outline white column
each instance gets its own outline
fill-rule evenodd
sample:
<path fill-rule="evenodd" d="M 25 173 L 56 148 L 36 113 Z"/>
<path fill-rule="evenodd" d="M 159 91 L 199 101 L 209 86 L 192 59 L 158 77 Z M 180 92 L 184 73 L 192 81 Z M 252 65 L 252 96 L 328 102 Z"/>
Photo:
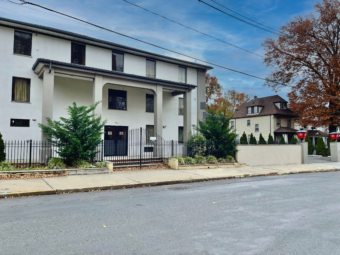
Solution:
<path fill-rule="evenodd" d="M 156 90 L 156 92 L 154 96 L 154 135 L 157 136 L 163 137 L 163 123 L 162 119 L 163 111 L 163 90 L 161 85 L 157 85 Z"/>
<path fill-rule="evenodd" d="M 49 119 L 53 120 L 53 108 L 54 88 L 54 71 L 53 67 L 50 71 L 50 69 L 46 67 L 43 74 L 43 88 L 42 109 L 42 122 L 40 122 L 44 125 L 47 125 L 47 119 L 45 118 L 51 118 Z M 41 141 L 46 141 L 49 137 L 45 134 L 42 131 Z"/>
<path fill-rule="evenodd" d="M 188 140 L 190 136 L 192 124 L 191 110 L 192 92 L 190 91 L 188 91 L 184 93 L 184 105 L 183 131 L 183 136 L 184 142 L 188 141 Z"/>
<path fill-rule="evenodd" d="M 96 75 L 94 80 L 93 87 L 93 104 L 97 102 L 100 102 L 93 113 L 101 117 L 102 113 L 102 109 L 103 91 L 103 76 L 97 75 Z"/>

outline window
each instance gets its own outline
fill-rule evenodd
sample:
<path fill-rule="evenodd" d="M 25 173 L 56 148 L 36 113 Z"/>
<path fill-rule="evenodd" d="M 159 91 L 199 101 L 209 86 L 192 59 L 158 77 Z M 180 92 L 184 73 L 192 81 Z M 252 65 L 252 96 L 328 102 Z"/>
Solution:
<path fill-rule="evenodd" d="M 125 91 L 109 89 L 109 109 L 126 110 L 127 108 L 127 92 Z"/>
<path fill-rule="evenodd" d="M 156 62 L 152 60 L 146 60 L 146 77 L 152 78 L 156 78 Z"/>
<path fill-rule="evenodd" d="M 203 119 L 206 119 L 207 117 L 207 112 L 203 112 Z"/>
<path fill-rule="evenodd" d="M 150 112 L 153 113 L 154 111 L 154 95 L 150 94 L 146 94 L 146 112 Z"/>
<path fill-rule="evenodd" d="M 13 127 L 29 127 L 30 125 L 30 120 L 22 119 L 11 119 L 10 126 Z"/>
<path fill-rule="evenodd" d="M 30 102 L 30 79 L 20 78 L 13 77 L 12 86 L 12 101 L 17 102 Z"/>
<path fill-rule="evenodd" d="M 258 113 L 258 107 L 256 106 L 254 106 L 254 113 Z"/>
<path fill-rule="evenodd" d="M 14 33 L 14 53 L 24 55 L 31 56 L 32 42 L 32 34 L 16 31 Z"/>
<path fill-rule="evenodd" d="M 150 137 L 154 137 L 154 125 L 147 125 L 146 128 L 146 142 L 147 144 L 151 143 L 150 141 Z"/>
<path fill-rule="evenodd" d="M 288 119 L 287 122 L 287 127 L 290 128 L 291 128 L 291 119 Z"/>
<path fill-rule="evenodd" d="M 259 124 L 255 124 L 255 132 L 259 132 Z"/>
<path fill-rule="evenodd" d="M 235 127 L 235 122 L 233 121 L 230 122 L 231 129 L 234 129 Z"/>
<path fill-rule="evenodd" d="M 277 127 L 281 127 L 281 118 L 277 118 Z"/>
<path fill-rule="evenodd" d="M 183 115 L 184 111 L 184 99 L 183 98 L 179 98 L 179 115 Z"/>
<path fill-rule="evenodd" d="M 183 135 L 184 131 L 183 127 L 179 127 L 178 130 L 178 141 L 179 143 L 183 143 L 184 140 Z"/>
<path fill-rule="evenodd" d="M 116 52 L 112 52 L 112 70 L 115 71 L 124 72 L 124 54 Z"/>
<path fill-rule="evenodd" d="M 247 126 L 251 126 L 251 121 L 249 120 L 247 120 Z"/>
<path fill-rule="evenodd" d="M 85 65 L 85 45 L 74 43 L 72 43 L 71 46 L 72 47 L 71 54 L 71 63 L 75 64 L 84 65 Z"/>
<path fill-rule="evenodd" d="M 186 73 L 187 71 L 185 67 L 179 67 L 179 82 L 182 83 L 186 83 Z"/>
<path fill-rule="evenodd" d="M 281 102 L 281 109 L 286 110 L 287 108 L 287 103 L 283 102 Z"/>
<path fill-rule="evenodd" d="M 201 102 L 200 105 L 200 109 L 202 110 L 206 110 L 206 102 Z"/>
<path fill-rule="evenodd" d="M 252 107 L 248 107 L 247 110 L 248 108 L 248 114 L 251 114 L 252 112 Z"/>

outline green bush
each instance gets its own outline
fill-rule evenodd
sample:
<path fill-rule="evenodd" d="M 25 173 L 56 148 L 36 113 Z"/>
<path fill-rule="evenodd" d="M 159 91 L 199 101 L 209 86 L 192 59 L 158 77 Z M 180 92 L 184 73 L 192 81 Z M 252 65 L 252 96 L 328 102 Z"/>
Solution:
<path fill-rule="evenodd" d="M 196 164 L 205 164 L 206 162 L 206 158 L 205 157 L 196 155 L 194 158 L 196 162 Z"/>
<path fill-rule="evenodd" d="M 66 167 L 66 165 L 62 159 L 58 158 L 51 158 L 48 162 L 48 168 L 51 169 L 65 169 Z"/>
<path fill-rule="evenodd" d="M 8 163 L 3 162 L 1 163 L 0 164 L 0 171 L 11 171 L 15 170 L 14 166 L 12 166 L 12 165 Z"/>
<path fill-rule="evenodd" d="M 240 144 L 248 144 L 248 140 L 246 135 L 245 132 L 244 132 L 240 139 Z"/>
<path fill-rule="evenodd" d="M 270 133 L 268 139 L 268 144 L 275 144 L 273 137 Z"/>
<path fill-rule="evenodd" d="M 298 142 L 297 138 L 294 136 L 293 137 L 290 142 L 290 144 L 297 144 Z"/>
<path fill-rule="evenodd" d="M 207 163 L 211 164 L 215 164 L 218 163 L 218 162 L 215 156 L 210 155 L 210 156 L 207 157 Z"/>
<path fill-rule="evenodd" d="M 106 162 L 96 162 L 96 167 L 101 168 L 105 168 L 106 166 Z"/>
<path fill-rule="evenodd" d="M 308 153 L 309 155 L 313 155 L 314 154 L 314 150 L 315 150 L 314 146 L 311 141 L 308 135 L 308 133 L 305 139 L 305 142 L 309 143 L 308 144 Z"/>
<path fill-rule="evenodd" d="M 283 136 L 281 136 L 279 143 L 280 144 L 286 144 L 286 143 Z"/>
<path fill-rule="evenodd" d="M 253 135 L 251 132 L 251 134 L 250 140 L 249 144 L 255 144 L 256 145 L 257 144 L 257 140 L 256 139 Z"/>
<path fill-rule="evenodd" d="M 184 160 L 185 164 L 188 165 L 192 165 L 196 163 L 194 159 L 190 157 L 186 157 Z"/>
<path fill-rule="evenodd" d="M 184 159 L 181 157 L 173 157 L 178 160 L 179 165 L 184 165 L 185 163 Z"/>
<path fill-rule="evenodd" d="M 1 133 L 0 134 L 0 163 L 6 160 L 6 156 L 5 149 L 4 141 L 3 141 Z"/>
<path fill-rule="evenodd" d="M 199 156 L 203 156 L 206 154 L 207 148 L 207 142 L 206 138 L 202 135 L 198 133 L 198 134 L 191 135 L 187 142 L 187 144 L 188 154 L 193 156 L 197 155 Z"/>
<path fill-rule="evenodd" d="M 235 163 L 236 162 L 234 158 L 230 155 L 228 155 L 226 159 L 227 161 L 227 163 Z"/>
<path fill-rule="evenodd" d="M 327 148 L 326 148 L 323 138 L 319 137 L 317 138 L 316 153 L 317 155 L 328 156 Z"/>
<path fill-rule="evenodd" d="M 86 161 L 82 159 L 78 159 L 74 161 L 72 165 L 72 166 L 76 168 L 80 168 L 83 169 L 92 167 L 93 166 Z"/>
<path fill-rule="evenodd" d="M 260 132 L 259 143 L 257 144 L 267 144 L 261 133 Z"/>

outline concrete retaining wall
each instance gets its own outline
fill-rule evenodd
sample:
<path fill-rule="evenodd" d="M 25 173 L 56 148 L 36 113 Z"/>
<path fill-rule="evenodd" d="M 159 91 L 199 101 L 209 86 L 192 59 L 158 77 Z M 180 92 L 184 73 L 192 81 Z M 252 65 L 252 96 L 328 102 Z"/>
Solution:
<path fill-rule="evenodd" d="M 307 163 L 303 161 L 303 149 L 301 145 L 238 145 L 236 147 L 238 151 L 236 154 L 236 158 L 237 162 L 249 165 L 249 166 L 270 165 L 300 164 Z"/>

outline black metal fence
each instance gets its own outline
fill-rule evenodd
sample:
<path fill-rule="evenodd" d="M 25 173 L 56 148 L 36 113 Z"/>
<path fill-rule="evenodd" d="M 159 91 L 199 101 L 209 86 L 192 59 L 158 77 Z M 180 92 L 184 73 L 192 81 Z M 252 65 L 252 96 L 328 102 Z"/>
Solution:
<path fill-rule="evenodd" d="M 199 155 L 207 156 L 212 154 L 214 145 L 210 142 L 196 144 L 183 142 L 179 142 L 174 140 L 166 141 L 160 136 L 154 136 L 146 130 L 141 128 L 124 132 L 119 130 L 116 136 L 108 137 L 99 144 L 94 150 L 95 156 L 91 161 L 94 163 L 100 161 L 106 161 L 113 162 L 115 166 L 121 166 L 125 165 L 134 166 L 140 166 L 162 163 L 164 159 L 175 157 L 183 157 Z M 24 168 L 34 166 L 45 166 L 50 158 L 59 158 L 58 146 L 48 141 L 36 141 L 28 140 L 26 141 L 5 141 L 6 162 L 13 164 L 14 166 Z"/>

